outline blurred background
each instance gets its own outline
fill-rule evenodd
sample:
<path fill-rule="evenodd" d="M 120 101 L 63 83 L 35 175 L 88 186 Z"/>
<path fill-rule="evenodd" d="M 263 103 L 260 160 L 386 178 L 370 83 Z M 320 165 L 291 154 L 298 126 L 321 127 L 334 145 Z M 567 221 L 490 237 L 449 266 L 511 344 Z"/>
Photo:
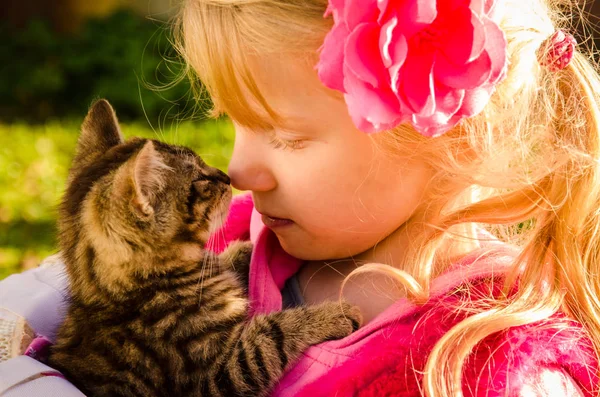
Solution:
<path fill-rule="evenodd" d="M 12 273 L 38 265 L 42 258 L 56 251 L 55 224 L 56 210 L 64 185 L 81 123 L 90 104 L 96 98 L 107 98 L 115 107 L 125 135 L 150 137 L 192 147 L 210 164 L 225 170 L 233 145 L 233 128 L 227 120 L 209 121 L 202 119 L 202 108 L 210 104 L 196 105 L 186 80 L 174 84 L 181 69 L 170 42 L 168 21 L 176 10 L 176 0 L 0 0 L 0 280 Z M 586 3 L 583 16 L 587 24 L 574 20 L 579 36 L 599 40 L 600 0 Z M 585 40 L 585 46 L 590 47 L 591 40 Z"/>
<path fill-rule="evenodd" d="M 232 150 L 233 130 L 228 121 L 203 121 L 186 80 L 173 85 L 182 69 L 170 42 L 169 21 L 178 6 L 170 0 L 0 0 L 0 280 L 12 273 L 38 265 L 42 258 L 56 251 L 55 222 L 59 200 L 62 193 L 83 117 L 94 99 L 107 98 L 116 110 L 125 135 L 150 137 L 192 147 L 210 164 L 225 170 Z"/>

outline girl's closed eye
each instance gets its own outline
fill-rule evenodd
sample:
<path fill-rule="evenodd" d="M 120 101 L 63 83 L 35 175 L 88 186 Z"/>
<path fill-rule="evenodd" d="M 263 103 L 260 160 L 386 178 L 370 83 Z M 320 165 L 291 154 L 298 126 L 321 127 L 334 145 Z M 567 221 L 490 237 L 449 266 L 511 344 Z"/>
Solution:
<path fill-rule="evenodd" d="M 292 150 L 303 149 L 305 140 L 299 139 L 290 140 L 281 138 L 274 134 L 270 138 L 270 144 L 274 146 L 277 149 L 288 149 Z"/>
<path fill-rule="evenodd" d="M 268 143 L 276 149 L 290 150 L 292 151 L 304 148 L 307 140 L 307 136 L 303 136 L 298 133 L 284 130 L 279 127 L 268 126 L 260 129 L 254 129 L 254 132 L 263 135 Z M 245 128 L 234 122 L 237 131 L 244 131 Z"/>
<path fill-rule="evenodd" d="M 292 151 L 304 148 L 306 140 L 306 138 L 302 137 L 297 133 L 280 130 L 271 129 L 267 131 L 269 142 L 274 148 L 287 150 L 288 149 Z"/>

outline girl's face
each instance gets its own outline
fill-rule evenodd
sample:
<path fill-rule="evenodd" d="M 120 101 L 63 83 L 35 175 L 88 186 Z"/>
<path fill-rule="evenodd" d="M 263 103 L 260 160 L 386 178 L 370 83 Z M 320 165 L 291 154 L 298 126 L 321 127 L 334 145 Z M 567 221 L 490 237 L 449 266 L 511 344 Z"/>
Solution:
<path fill-rule="evenodd" d="M 360 254 L 389 238 L 420 211 L 426 187 L 433 173 L 424 159 L 415 155 L 408 157 L 391 156 L 380 150 L 382 134 L 368 135 L 356 129 L 349 115 L 344 101 L 326 90 L 312 68 L 292 59 L 263 59 L 255 74 L 262 94 L 271 107 L 280 115 L 285 124 L 266 131 L 251 130 L 237 123 L 234 151 L 229 167 L 232 184 L 236 189 L 252 191 L 255 207 L 263 216 L 263 222 L 274 231 L 285 251 L 303 260 L 320 260 L 344 258 Z"/>

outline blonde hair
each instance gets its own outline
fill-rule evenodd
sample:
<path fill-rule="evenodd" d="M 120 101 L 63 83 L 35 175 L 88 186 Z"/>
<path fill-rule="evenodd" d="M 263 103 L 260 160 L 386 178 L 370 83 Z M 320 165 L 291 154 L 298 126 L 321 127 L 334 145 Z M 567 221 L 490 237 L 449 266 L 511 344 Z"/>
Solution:
<path fill-rule="evenodd" d="M 593 342 L 596 352 L 600 352 L 600 82 L 597 71 L 586 56 L 578 52 L 570 66 L 554 74 L 539 65 L 538 54 L 541 44 L 559 27 L 568 27 L 568 18 L 558 11 L 569 6 L 549 0 L 498 0 L 504 11 L 498 22 L 507 36 L 510 67 L 506 80 L 499 85 L 490 102 L 480 115 L 463 123 L 450 133 L 436 139 L 426 139 L 406 125 L 384 134 L 386 147 L 392 155 L 417 148 L 438 171 L 429 206 L 428 228 L 413 238 L 413 249 L 401 269 L 384 268 L 399 279 L 416 300 L 427 299 L 431 280 L 445 270 L 450 261 L 440 259 L 440 253 L 459 233 L 466 234 L 476 224 L 488 225 L 508 238 L 518 236 L 522 250 L 505 282 L 505 295 L 487 300 L 485 305 L 447 332 L 435 346 L 428 359 L 423 380 L 423 390 L 429 397 L 462 395 L 461 388 L 464 363 L 477 344 L 493 333 L 544 319 L 561 310 L 579 321 Z M 261 95 L 251 72 L 252 57 L 256 55 L 286 53 L 315 64 L 318 49 L 332 25 L 332 20 L 323 18 L 328 0 L 186 0 L 176 21 L 177 42 L 194 81 L 201 81 L 213 100 L 215 114 L 226 113 L 237 121 L 250 126 L 262 126 L 263 118 L 248 105 L 246 92 L 275 120 L 277 115 Z M 369 269 L 382 270 L 381 265 L 372 265 Z M 519 288 L 512 292 L 518 278 Z"/>

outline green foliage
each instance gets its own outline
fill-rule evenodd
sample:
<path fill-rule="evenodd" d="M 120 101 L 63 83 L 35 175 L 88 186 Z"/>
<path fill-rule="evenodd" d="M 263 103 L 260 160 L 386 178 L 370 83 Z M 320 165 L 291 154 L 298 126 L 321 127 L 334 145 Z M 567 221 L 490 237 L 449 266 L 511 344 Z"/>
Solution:
<path fill-rule="evenodd" d="M 0 186 L 4 186 L 0 193 L 0 279 L 24 267 L 35 266 L 39 260 L 56 250 L 55 230 L 56 208 L 63 190 L 77 138 L 81 118 L 95 98 L 107 98 L 118 112 L 125 135 L 157 138 L 169 142 L 188 146 L 199 152 L 209 164 L 225 169 L 232 148 L 233 130 L 228 122 L 176 123 L 192 110 L 196 110 L 187 79 L 171 85 L 182 71 L 171 43 L 167 25 L 146 19 L 128 11 L 120 11 L 106 18 L 88 21 L 79 32 L 69 35 L 56 33 L 45 20 L 32 20 L 25 29 L 15 30 L 0 22 L 0 35 L 3 45 L 0 57 L 0 142 Z M 158 127 L 156 132 L 140 119 Z M 67 123 L 54 120 L 72 120 Z M 169 86 L 163 90 L 155 89 Z"/>
<path fill-rule="evenodd" d="M 63 191 L 70 163 L 74 153 L 80 122 L 71 122 L 51 122 L 45 125 L 35 126 L 19 123 L 7 125 L 0 125 L 0 135 L 4 143 L 0 148 L 0 186 L 4 186 L 0 191 L 0 279 L 22 268 L 37 265 L 42 258 L 56 250 L 55 229 L 56 209 Z M 207 163 L 225 170 L 232 151 L 234 135 L 232 125 L 227 121 L 212 121 L 203 123 L 180 123 L 156 131 L 141 123 L 126 123 L 122 125 L 123 132 L 127 137 L 136 136 L 157 139 L 170 143 L 188 146 L 201 155 Z"/>
<path fill-rule="evenodd" d="M 186 79 L 168 89 L 157 91 L 154 86 L 166 86 L 174 81 L 182 70 L 170 42 L 168 26 L 148 20 L 128 11 L 120 11 L 105 19 L 91 20 L 85 24 L 80 32 L 70 35 L 62 35 L 54 32 L 44 20 L 34 20 L 23 30 L 13 30 L 0 24 L 0 34 L 4 46 L 0 54 L 1 75 L 0 84 L 0 120 L 11 122 L 18 120 L 42 122 L 55 118 L 73 118 L 85 113 L 93 99 L 103 97 L 109 99 L 124 120 L 138 120 L 147 118 L 154 124 L 160 119 L 175 117 L 193 108 L 189 85 Z"/>

